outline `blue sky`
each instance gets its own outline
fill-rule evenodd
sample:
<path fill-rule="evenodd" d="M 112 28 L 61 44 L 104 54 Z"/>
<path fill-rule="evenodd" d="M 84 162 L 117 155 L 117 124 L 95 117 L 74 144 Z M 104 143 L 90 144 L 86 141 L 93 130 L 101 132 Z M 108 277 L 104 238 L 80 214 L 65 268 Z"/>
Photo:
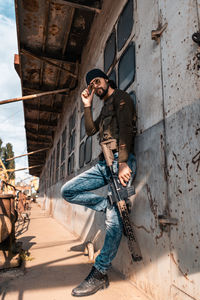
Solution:
<path fill-rule="evenodd" d="M 14 54 L 18 53 L 16 29 L 15 15 L 14 0 L 0 0 L 0 101 L 21 96 L 21 85 L 19 77 L 14 68 Z M 26 144 L 25 132 L 24 127 L 24 116 L 22 102 L 13 103 L 0 106 L 0 137 L 3 141 L 3 145 L 9 142 L 13 145 L 15 155 L 19 155 L 27 153 Z M 27 158 L 25 157 L 15 160 L 16 168 L 20 168 L 28 166 Z M 29 177 L 29 176 L 26 171 L 15 172 L 17 180 Z"/>
<path fill-rule="evenodd" d="M 15 18 L 14 4 L 14 0 L 0 0 L 0 14 L 10 19 L 14 20 Z"/>

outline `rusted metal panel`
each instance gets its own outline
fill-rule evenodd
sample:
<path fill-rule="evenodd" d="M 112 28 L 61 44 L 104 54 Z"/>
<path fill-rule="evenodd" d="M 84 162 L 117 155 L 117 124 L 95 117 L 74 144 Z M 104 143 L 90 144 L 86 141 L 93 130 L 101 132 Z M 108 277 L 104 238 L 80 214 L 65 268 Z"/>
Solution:
<path fill-rule="evenodd" d="M 197 299 L 189 295 L 183 291 L 179 289 L 175 286 L 172 285 L 171 292 L 171 299 L 176 300 L 195 300 Z"/>
<path fill-rule="evenodd" d="M 20 32 L 20 44 L 25 45 L 28 47 L 32 48 L 32 47 L 36 49 L 41 47 L 42 42 L 43 38 L 43 25 L 44 27 L 43 21 L 44 21 L 42 17 L 40 16 L 44 15 L 45 8 L 45 1 L 33 0 L 23 0 L 21 1 L 17 0 L 19 19 L 18 17 Z M 34 44 L 33 46 L 33 42 L 34 40 Z"/>
<path fill-rule="evenodd" d="M 55 3 L 50 3 L 50 18 L 48 24 L 48 31 L 47 36 L 46 49 L 47 53 L 52 53 L 54 54 L 56 52 L 60 53 L 62 52 L 63 44 L 64 37 L 66 32 L 69 21 L 73 12 L 73 8 L 70 7 L 66 5 L 57 3 L 53 2 Z"/>
<path fill-rule="evenodd" d="M 200 228 L 199 217 L 200 210 L 199 201 L 199 184 L 200 174 L 198 168 L 198 156 L 200 141 L 198 129 L 200 128 L 199 121 L 200 108 L 199 95 L 199 78 L 197 66 L 196 49 L 197 47 L 192 39 L 192 34 L 197 31 L 199 19 L 198 20 L 197 1 L 193 0 L 187 1 L 177 0 L 172 7 L 169 2 L 160 1 L 160 5 L 163 15 L 163 20 L 168 21 L 168 26 L 161 42 L 162 48 L 162 59 L 164 102 L 166 137 L 166 144 L 168 171 L 168 192 L 170 215 L 178 219 L 178 226 L 170 226 L 170 252 L 171 262 L 172 284 L 193 299 L 199 299 L 200 291 L 200 280 L 198 275 L 200 270 L 199 259 L 200 254 L 199 245 L 200 238 L 199 233 Z M 197 159 L 193 160 L 196 154 Z M 171 298 L 175 297 L 172 293 Z"/>
<path fill-rule="evenodd" d="M 137 174 L 135 182 L 136 194 L 132 211 L 132 221 L 135 226 L 138 240 L 144 259 L 143 262 L 133 265 L 125 258 L 121 251 L 121 258 L 124 258 L 120 262 L 123 267 L 127 265 L 127 270 L 124 269 L 125 274 L 129 274 L 134 282 L 149 295 L 151 295 L 152 299 L 160 299 L 160 294 L 166 295 L 162 299 L 169 299 L 170 291 L 170 280 L 169 276 L 170 268 L 170 260 L 168 256 L 169 248 L 168 233 L 161 230 L 158 220 L 158 216 L 163 214 L 167 204 L 167 188 L 166 175 L 164 170 L 165 166 L 163 136 L 164 129 L 163 122 L 161 122 L 147 130 L 137 138 L 136 142 L 137 164 Z M 165 270 L 160 277 L 160 272 L 164 269 Z M 162 286 L 163 291 L 159 290 Z M 164 281 L 166 285 L 162 285 Z"/>
<path fill-rule="evenodd" d="M 143 1 L 137 1 L 136 20 L 138 24 L 136 26 L 136 48 L 137 46 L 136 55 L 136 63 L 137 67 L 136 72 L 136 83 L 137 81 L 136 91 L 138 107 L 138 128 L 141 133 L 148 128 L 154 125 L 163 119 L 162 94 L 161 69 L 160 46 L 158 46 L 156 42 L 151 40 L 151 30 L 155 29 L 159 26 L 160 17 L 158 13 L 158 0 L 150 1 L 141 0 Z"/>
<path fill-rule="evenodd" d="M 200 269 L 199 259 L 200 255 L 200 227 L 199 216 L 200 212 L 199 197 L 200 167 L 199 169 L 200 155 L 198 159 L 200 140 L 200 134 L 198 130 L 200 127 L 199 117 L 200 113 L 200 102 L 197 101 L 179 111 L 166 120 L 167 145 L 169 184 L 169 197 L 170 213 L 179 220 L 177 226 L 171 228 L 170 244 L 171 248 L 172 272 L 172 283 L 196 299 L 200 299 L 200 279 L 199 275 Z M 196 160 L 192 159 L 196 156 Z"/>
<path fill-rule="evenodd" d="M 162 19 L 168 22 L 168 26 L 161 41 L 162 49 L 162 59 L 163 77 L 164 87 L 165 113 L 166 117 L 170 116 L 184 107 L 199 99 L 200 86 L 199 85 L 199 73 L 197 69 L 197 60 L 196 53 L 197 47 L 192 38 L 192 34 L 198 30 L 197 5 L 196 0 L 190 0 L 186 1 L 182 0 L 176 0 L 172 6 L 170 1 L 160 1 L 160 8 L 162 11 Z"/>

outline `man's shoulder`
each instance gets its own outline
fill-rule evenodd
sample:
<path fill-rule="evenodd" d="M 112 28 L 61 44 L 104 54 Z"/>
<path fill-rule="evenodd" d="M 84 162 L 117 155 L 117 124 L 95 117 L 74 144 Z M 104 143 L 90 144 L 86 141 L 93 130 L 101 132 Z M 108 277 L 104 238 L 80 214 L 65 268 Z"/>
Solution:
<path fill-rule="evenodd" d="M 115 101 L 120 102 L 123 98 L 123 100 L 132 102 L 131 97 L 128 93 L 124 91 L 119 89 L 115 89 L 114 97 Z"/>

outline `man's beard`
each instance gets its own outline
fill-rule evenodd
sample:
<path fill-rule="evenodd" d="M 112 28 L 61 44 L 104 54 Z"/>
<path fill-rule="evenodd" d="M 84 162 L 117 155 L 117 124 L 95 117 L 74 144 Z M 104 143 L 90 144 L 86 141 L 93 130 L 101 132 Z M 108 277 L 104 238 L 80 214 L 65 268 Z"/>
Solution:
<path fill-rule="evenodd" d="M 103 99 L 106 95 L 108 92 L 109 86 L 107 83 L 107 88 L 105 89 L 101 88 L 97 88 L 95 92 L 96 96 L 97 96 L 101 99 Z M 101 89 L 103 91 L 99 96 L 98 91 L 99 90 Z"/>

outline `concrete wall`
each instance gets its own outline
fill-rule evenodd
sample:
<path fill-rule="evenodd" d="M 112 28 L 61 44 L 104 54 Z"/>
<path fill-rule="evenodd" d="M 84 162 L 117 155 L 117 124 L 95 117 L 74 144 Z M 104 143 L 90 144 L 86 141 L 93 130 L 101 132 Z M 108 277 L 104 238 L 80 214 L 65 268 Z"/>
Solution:
<path fill-rule="evenodd" d="M 125 275 L 152 299 L 157 300 L 175 300 L 200 299 L 199 260 L 200 255 L 199 246 L 199 234 L 200 230 L 199 217 L 200 210 L 199 201 L 199 186 L 200 173 L 199 160 L 200 128 L 199 77 L 196 55 L 198 47 L 192 40 L 192 34 L 198 30 L 199 18 L 199 7 L 196 0 L 169 0 L 134 1 L 134 24 L 132 32 L 124 47 L 117 55 L 117 62 L 131 40 L 136 43 L 136 78 L 127 91 L 135 91 L 137 96 L 138 134 L 136 140 L 136 150 L 138 166 L 137 176 L 135 181 L 136 195 L 132 198 L 133 206 L 131 216 L 143 256 L 143 261 L 139 263 L 133 263 L 129 254 L 125 237 L 123 237 L 117 256 L 113 262 L 113 266 Z M 65 226 L 86 241 L 94 238 L 100 228 L 100 233 L 96 242 L 96 250 L 102 246 L 105 230 L 103 213 L 95 213 L 88 209 L 67 203 L 61 199 L 60 190 L 62 184 L 74 176 L 88 168 L 95 162 L 99 152 L 97 137 L 93 136 L 93 143 L 92 162 L 80 170 L 78 165 L 80 140 L 78 129 L 76 139 L 76 160 L 75 171 L 72 176 L 66 176 L 48 189 L 43 183 L 45 195 L 45 202 L 43 206 L 54 217 Z M 67 102 L 59 123 L 55 137 L 55 148 L 65 126 L 68 126 L 69 117 L 76 106 L 77 108 L 77 128 L 79 128 L 81 114 L 80 93 L 85 87 L 84 74 L 93 67 L 103 68 L 103 55 L 106 42 L 114 27 L 127 0 L 117 0 L 113 6 L 113 1 L 104 1 L 102 12 L 95 18 L 86 47 L 83 52 L 78 86 Z M 163 231 L 159 225 L 159 215 L 164 215 L 178 219 L 178 225 L 168 226 Z M 151 39 L 151 31 L 158 28 L 168 22 L 167 28 L 162 35 L 159 43 Z M 99 99 L 94 99 L 94 118 L 98 115 L 101 105 Z M 48 176 L 50 153 L 42 177 Z M 106 188 L 97 192 L 106 194 Z"/>

